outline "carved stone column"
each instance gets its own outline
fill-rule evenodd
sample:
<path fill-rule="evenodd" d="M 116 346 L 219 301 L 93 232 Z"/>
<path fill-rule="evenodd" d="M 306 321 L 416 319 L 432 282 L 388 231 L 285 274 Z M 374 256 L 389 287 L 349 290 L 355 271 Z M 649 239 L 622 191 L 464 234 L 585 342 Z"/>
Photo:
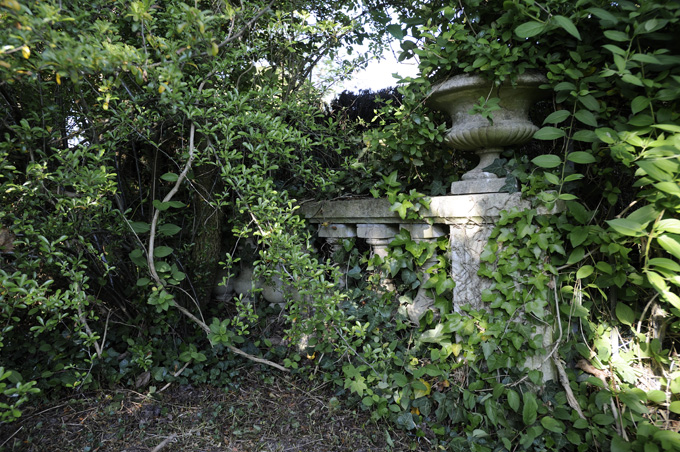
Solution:
<path fill-rule="evenodd" d="M 318 236 L 326 239 L 326 242 L 330 245 L 333 255 L 342 249 L 342 239 L 357 237 L 356 225 L 340 224 L 333 224 L 325 223 L 319 225 L 318 232 Z M 346 286 L 346 274 L 342 272 L 337 284 L 342 288 Z"/>
<path fill-rule="evenodd" d="M 475 310 L 481 309 L 483 305 L 481 298 L 482 291 L 490 287 L 493 281 L 487 278 L 482 278 L 477 275 L 481 262 L 481 254 L 494 227 L 493 219 L 475 218 L 459 218 L 450 224 L 451 276 L 455 283 L 453 291 L 453 305 L 454 311 L 459 312 L 461 306 L 468 304 Z"/>
<path fill-rule="evenodd" d="M 389 251 L 388 246 L 398 231 L 397 226 L 386 224 L 357 224 L 357 236 L 366 239 L 366 242 L 371 246 L 373 254 L 378 256 L 382 259 L 386 258 Z M 393 281 L 384 275 L 381 275 L 381 286 L 387 291 L 394 291 L 396 288 Z"/>
<path fill-rule="evenodd" d="M 419 324 L 420 320 L 434 305 L 434 299 L 427 294 L 428 290 L 422 287 L 429 280 L 430 274 L 426 271 L 438 262 L 436 251 L 421 267 L 422 277 L 421 285 L 412 303 L 405 308 L 411 321 L 415 324 Z M 435 241 L 446 234 L 444 227 L 440 225 L 418 224 L 401 224 L 400 228 L 408 230 L 413 241 Z"/>

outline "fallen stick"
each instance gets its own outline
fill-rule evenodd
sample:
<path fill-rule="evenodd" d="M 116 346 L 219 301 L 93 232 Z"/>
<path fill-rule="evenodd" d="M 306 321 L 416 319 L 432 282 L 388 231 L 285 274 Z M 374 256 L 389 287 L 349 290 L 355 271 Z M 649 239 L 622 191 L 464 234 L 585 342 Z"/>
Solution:
<path fill-rule="evenodd" d="M 151 452 L 157 452 L 159 451 L 169 443 L 174 440 L 177 436 L 178 435 L 174 433 L 160 443 L 159 445 L 154 448 Z"/>

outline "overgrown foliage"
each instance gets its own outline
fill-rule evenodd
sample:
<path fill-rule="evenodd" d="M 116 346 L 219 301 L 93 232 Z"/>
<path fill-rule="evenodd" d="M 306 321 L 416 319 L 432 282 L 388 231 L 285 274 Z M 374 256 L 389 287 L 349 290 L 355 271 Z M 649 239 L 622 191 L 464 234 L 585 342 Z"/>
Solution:
<path fill-rule="evenodd" d="M 518 179 L 523 194 L 536 202 L 536 209 L 503 213 L 482 257 L 481 275 L 494 281 L 491 289 L 483 292 L 484 310 L 437 305 L 437 314 L 421 322 L 421 329 L 406 345 L 389 347 L 392 363 L 378 371 L 382 378 L 371 377 L 369 354 L 364 354 L 367 364 L 344 371 L 350 387 L 374 379 L 362 392 L 380 388 L 379 400 L 363 400 L 366 405 L 386 406 L 397 422 L 425 437 L 433 431 L 439 445 L 455 450 L 679 450 L 680 436 L 675 432 L 680 408 L 677 344 L 680 310 L 678 294 L 680 162 L 680 54 L 675 37 L 680 33 L 680 3 L 672 1 L 633 2 L 475 1 L 430 3 L 407 12 L 387 30 L 402 40 L 403 58 L 418 56 L 422 76 L 410 81 L 409 91 L 421 93 L 392 112 L 403 120 L 369 136 L 369 150 L 399 172 L 390 177 L 404 194 L 413 188 L 439 195 L 427 182 L 442 180 L 420 153 L 441 140 L 442 122 L 421 102 L 433 83 L 459 73 L 479 72 L 499 84 L 511 84 L 516 75 L 535 70 L 546 75 L 555 110 L 539 119 L 544 123 L 534 138 L 541 141 L 541 151 L 510 150 L 488 170 Z M 384 337 L 383 326 L 376 326 L 366 343 Z M 494 98 L 479 108 L 493 116 Z M 553 382 L 542 384 L 543 373 L 552 372 Z M 400 260 L 401 253 L 393 254 L 387 268 Z M 429 137 L 428 144 L 417 145 L 418 137 Z M 406 272 L 404 282 L 414 281 Z"/>
<path fill-rule="evenodd" d="M 292 300 L 286 312 L 288 335 L 295 338 L 343 320 L 337 305 L 343 297 L 332 288 L 333 270 L 309 252 L 309 234 L 296 212 L 296 197 L 328 197 L 336 183 L 349 140 L 319 102 L 325 87 L 366 62 L 366 54 L 357 54 L 310 83 L 312 71 L 366 40 L 375 54 L 381 48 L 383 32 L 373 25 L 389 18 L 370 4 L 350 1 L 330 7 L 314 2 L 200 2 L 162 1 L 107 2 L 7 1 L 0 3 L 0 204 L 0 326 L 2 421 L 17 418 L 19 405 L 37 389 L 94 387 L 118 382 L 144 384 L 176 379 L 181 374 L 205 380 L 227 370 L 226 350 L 246 356 L 263 355 L 271 344 L 246 339 L 261 310 L 245 299 L 218 305 L 210 301 L 216 279 L 232 279 L 243 267 L 236 251 L 245 239 L 254 239 L 255 248 L 248 258 L 255 268 L 253 293 L 259 279 L 283 281 Z"/>
<path fill-rule="evenodd" d="M 38 389 L 172 381 L 221 382 L 233 376 L 229 351 L 282 359 L 288 368 L 333 381 L 377 418 L 387 417 L 414 434 L 416 441 L 449 450 L 679 450 L 680 390 L 676 341 L 680 324 L 680 116 L 680 3 L 676 1 L 439 1 L 399 6 L 400 23 L 390 24 L 386 10 L 347 2 L 345 13 L 324 5 L 269 4 L 91 3 L 65 7 L 52 2 L 26 3 L 3 1 L 0 22 L 10 32 L 0 37 L 3 110 L 0 150 L 2 324 L 0 385 L 3 422 L 19 416 L 18 406 Z M 509 149 L 489 170 L 515 178 L 535 209 L 503 213 L 482 257 L 480 274 L 494 283 L 483 295 L 484 309 L 452 305 L 446 241 L 421 242 L 400 231 L 386 259 L 371 255 L 350 239 L 327 261 L 310 252 L 311 237 L 295 211 L 297 199 L 337 195 L 349 191 L 386 195 L 402 218 L 412 219 L 468 165 L 467 157 L 442 149 L 446 120 L 424 104 L 433 83 L 457 73 L 480 72 L 502 86 L 528 70 L 544 73 L 553 96 L 531 149 Z M 370 22 L 402 40 L 403 58 L 417 57 L 422 73 L 400 87 L 401 99 L 388 100 L 364 138 L 365 150 L 355 157 L 353 129 L 325 117 L 307 77 L 321 58 L 369 37 Z M 285 340 L 306 339 L 309 349 L 287 353 L 261 334 L 263 307 L 244 298 L 216 307 L 209 299 L 220 261 L 229 278 L 248 268 L 238 260 L 245 256 L 255 264 L 255 279 L 286 281 Z M 413 326 L 404 312 L 420 290 L 427 290 L 436 307 Z M 492 118 L 499 99 L 488 98 L 475 109 Z M 255 236 L 256 250 L 237 253 L 237 248 Z M 397 290 L 385 291 L 387 277 Z"/>

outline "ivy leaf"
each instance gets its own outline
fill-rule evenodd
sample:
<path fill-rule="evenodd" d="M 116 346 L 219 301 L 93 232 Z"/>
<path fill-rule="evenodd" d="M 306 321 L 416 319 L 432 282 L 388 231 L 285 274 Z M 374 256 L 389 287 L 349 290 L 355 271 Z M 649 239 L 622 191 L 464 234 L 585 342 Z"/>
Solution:
<path fill-rule="evenodd" d="M 482 171 L 492 173 L 499 177 L 504 177 L 508 174 L 504 166 L 507 162 L 507 159 L 497 158 L 492 163 L 492 164 L 482 169 Z"/>
<path fill-rule="evenodd" d="M 515 34 L 520 38 L 528 38 L 536 35 L 540 33 L 544 30 L 546 25 L 543 23 L 535 21 L 531 21 L 518 26 L 515 30 Z"/>
<path fill-rule="evenodd" d="M 356 379 L 351 380 L 351 382 L 349 385 L 349 389 L 354 392 L 358 394 L 360 397 L 363 396 L 363 392 L 368 388 L 365 382 L 364 383 L 365 379 L 363 376 L 357 376 Z"/>
<path fill-rule="evenodd" d="M 537 418 L 537 409 L 538 407 L 534 393 L 526 392 L 523 396 L 523 405 L 522 415 L 524 424 L 528 426 L 534 424 Z"/>
<path fill-rule="evenodd" d="M 547 430 L 557 433 L 564 433 L 564 424 L 550 416 L 546 416 L 541 419 L 541 425 Z"/>
<path fill-rule="evenodd" d="M 435 287 L 437 295 L 440 295 L 447 290 L 451 290 L 453 289 L 455 285 L 454 281 L 450 278 L 444 277 L 445 278 L 440 278 Z"/>
<path fill-rule="evenodd" d="M 578 30 L 572 21 L 568 18 L 564 16 L 560 15 L 556 15 L 552 18 L 557 24 L 557 25 L 579 40 L 581 40 L 580 34 Z"/>
<path fill-rule="evenodd" d="M 520 400 L 519 396 L 517 392 L 509 388 L 507 396 L 508 399 L 508 403 L 510 407 L 513 411 L 518 412 L 520 404 Z"/>

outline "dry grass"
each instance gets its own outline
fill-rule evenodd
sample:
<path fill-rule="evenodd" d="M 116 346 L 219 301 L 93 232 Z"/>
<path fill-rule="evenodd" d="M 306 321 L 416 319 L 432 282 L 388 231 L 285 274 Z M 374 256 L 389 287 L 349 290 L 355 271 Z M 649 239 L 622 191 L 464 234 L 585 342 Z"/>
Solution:
<path fill-rule="evenodd" d="M 74 395 L 67 399 L 49 405 L 26 408 L 21 419 L 14 423 L 0 426 L 0 451 L 77 451 L 81 452 L 106 451 L 126 452 L 191 451 L 195 452 L 304 451 L 390 451 L 425 450 L 403 432 L 393 430 L 388 424 L 372 422 L 368 413 L 339 406 L 336 402 L 331 384 L 311 384 L 289 376 L 276 375 L 271 383 L 264 383 L 256 370 L 240 378 L 236 389 L 226 390 L 212 387 L 170 386 L 166 391 L 151 396 L 128 390 L 104 391 Z"/>

